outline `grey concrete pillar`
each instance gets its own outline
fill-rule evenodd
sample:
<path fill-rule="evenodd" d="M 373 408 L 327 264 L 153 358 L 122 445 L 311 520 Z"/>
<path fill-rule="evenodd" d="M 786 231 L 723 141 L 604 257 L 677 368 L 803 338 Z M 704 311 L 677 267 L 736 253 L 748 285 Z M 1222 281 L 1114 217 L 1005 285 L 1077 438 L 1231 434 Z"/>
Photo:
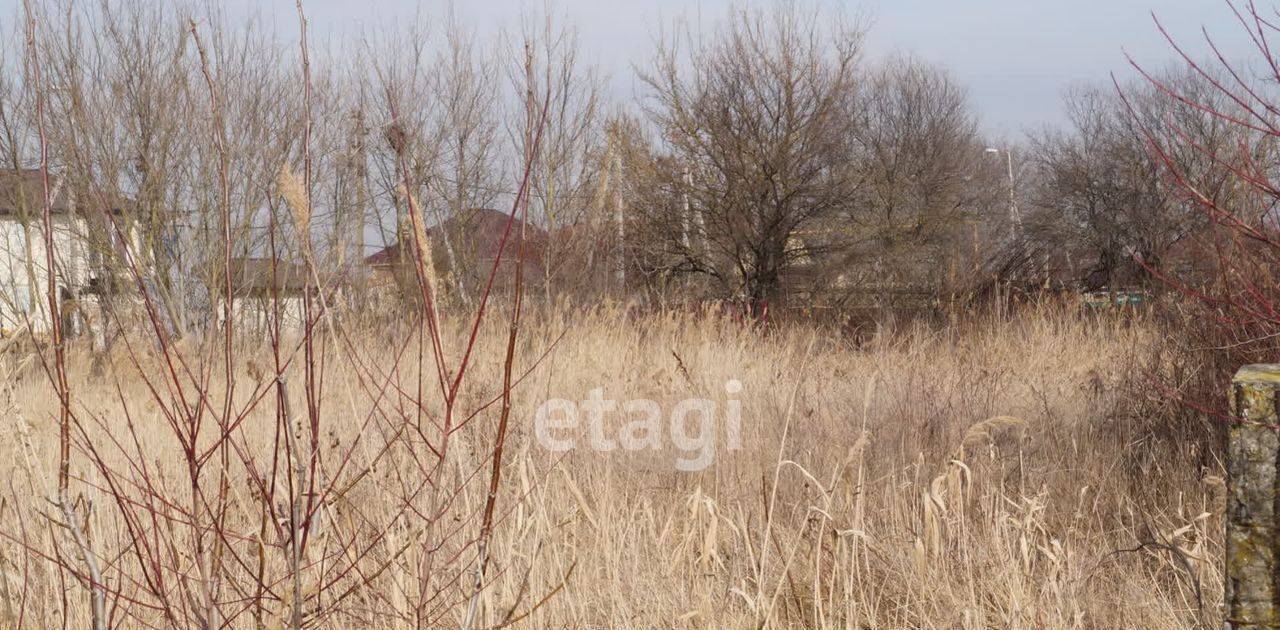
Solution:
<path fill-rule="evenodd" d="M 1280 628 L 1280 591 L 1277 587 L 1280 577 L 1277 573 L 1278 542 L 1277 537 L 1278 495 L 1277 460 L 1280 455 L 1280 433 L 1277 415 L 1277 395 L 1280 391 L 1280 363 L 1243 366 L 1234 377 L 1230 394 L 1230 402 L 1233 419 L 1228 438 L 1228 499 L 1226 519 L 1226 559 L 1225 628 L 1234 629 Z"/>

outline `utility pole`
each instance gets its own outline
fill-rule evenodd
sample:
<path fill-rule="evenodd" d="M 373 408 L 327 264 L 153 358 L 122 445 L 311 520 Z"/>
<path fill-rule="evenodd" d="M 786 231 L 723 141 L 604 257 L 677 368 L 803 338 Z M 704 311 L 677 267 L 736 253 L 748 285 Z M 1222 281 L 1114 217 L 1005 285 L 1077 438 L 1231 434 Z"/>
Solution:
<path fill-rule="evenodd" d="M 684 170 L 684 179 L 685 189 L 683 195 L 683 212 L 681 217 L 682 239 L 682 244 L 687 251 L 691 246 L 690 233 L 690 223 L 691 205 L 689 191 L 692 185 L 692 177 L 690 169 L 687 166 Z"/>
<path fill-rule="evenodd" d="M 615 207 L 614 218 L 616 226 L 616 240 L 615 273 L 620 295 L 625 295 L 626 289 L 626 240 L 623 198 L 621 188 L 622 178 L 621 159 L 615 150 L 613 157 L 613 169 L 615 182 L 613 194 Z"/>
<path fill-rule="evenodd" d="M 1008 184 L 1010 223 L 1010 235 L 1012 240 L 1016 240 L 1020 235 L 1022 227 L 1022 221 L 1016 198 L 1016 183 L 1013 166 L 1012 155 L 1012 150 L 1007 148 L 1003 149 L 997 148 L 988 148 L 984 151 L 989 154 L 995 154 L 1004 153 L 1006 159 Z"/>
<path fill-rule="evenodd" d="M 1020 236 L 1022 225 L 1022 221 L 1016 198 L 1016 180 L 1015 180 L 1011 150 L 1005 149 L 1009 188 L 1010 209 L 1013 234 L 1015 239 Z"/>
<path fill-rule="evenodd" d="M 610 253 L 614 280 L 619 298 L 625 297 L 626 285 L 626 233 L 622 189 L 622 162 L 618 145 L 619 141 L 616 123 L 610 123 L 606 130 L 606 152 L 603 160 L 604 168 L 596 198 L 603 209 L 607 208 L 609 203 L 613 204 L 612 226 L 615 239 Z M 591 267 L 594 248 L 588 251 L 588 267 Z M 602 278 L 608 290 L 608 275 Z"/>
<path fill-rule="evenodd" d="M 692 210 L 694 226 L 696 246 L 700 255 L 706 255 L 707 246 L 705 219 L 703 213 L 702 206 Z M 687 182 L 688 190 L 692 190 L 694 182 L 692 171 L 687 169 Z M 688 199 L 686 195 L 686 204 Z"/>

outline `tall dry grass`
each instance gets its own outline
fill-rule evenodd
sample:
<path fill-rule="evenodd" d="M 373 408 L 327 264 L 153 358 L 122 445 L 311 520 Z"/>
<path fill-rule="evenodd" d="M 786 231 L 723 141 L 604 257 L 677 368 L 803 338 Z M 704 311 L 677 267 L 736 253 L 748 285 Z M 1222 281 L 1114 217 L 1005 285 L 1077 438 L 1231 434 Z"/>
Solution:
<path fill-rule="evenodd" d="M 762 332 L 688 315 L 642 315 L 606 308 L 590 313 L 564 311 L 525 322 L 518 346 L 512 420 L 487 578 L 474 627 L 760 628 L 1181 628 L 1218 624 L 1221 486 L 1203 452 L 1153 431 L 1143 358 L 1163 342 L 1154 326 L 1143 321 L 1082 318 L 1048 307 L 1007 320 L 977 320 L 877 334 L 858 342 L 800 324 Z M 333 337 L 322 338 L 325 480 L 340 489 L 324 508 L 300 578 L 307 627 L 406 628 L 421 624 L 460 625 L 466 616 L 474 552 L 453 532 L 474 530 L 484 504 L 489 441 L 499 410 L 489 405 L 457 440 L 435 484 L 460 488 L 456 494 L 420 494 L 407 506 L 405 488 L 423 480 L 407 453 L 423 446 L 396 426 L 394 408 L 411 400 L 417 377 L 412 365 L 362 359 L 392 356 L 405 333 L 395 325 L 347 325 L 345 334 L 365 351 L 354 357 Z M 45 518 L 57 456 L 57 404 L 43 375 L 11 364 L 4 391 L 0 519 L 0 627 L 86 627 L 90 613 L 87 595 L 53 560 L 75 549 L 58 543 L 57 517 Z M 132 539 L 86 454 L 90 447 L 125 472 L 135 466 L 134 482 L 169 487 L 165 496 L 181 497 L 184 461 L 129 361 L 117 359 L 106 374 L 93 374 L 88 357 L 73 349 L 68 366 L 79 417 L 94 418 L 77 437 L 71 487 L 109 588 L 112 623 L 121 628 L 161 622 L 136 569 Z M 721 438 L 713 465 L 700 472 L 677 472 L 665 417 L 661 450 L 593 452 L 583 431 L 573 451 L 550 453 L 534 437 L 534 409 L 548 398 L 584 399 L 594 387 L 617 400 L 652 398 L 667 412 L 687 397 L 725 401 L 729 380 L 742 381 L 742 450 L 729 451 Z M 224 556 L 224 609 L 252 601 L 234 585 L 261 570 L 267 585 L 290 570 L 261 527 L 242 468 L 233 460 L 226 544 L 265 566 L 238 566 Z M 498 316 L 481 331 L 474 371 L 459 398 L 467 408 L 483 407 L 501 382 L 507 330 Z M 229 627 L 287 627 L 291 594 L 283 587 L 262 598 L 258 610 L 228 619 Z M 264 408 L 240 429 L 264 463 L 273 451 L 275 413 Z M 252 340 L 243 340 L 238 379 L 255 384 L 272 358 Z M 376 404 L 357 382 L 386 373 L 401 387 Z M 167 556 L 173 577 L 198 573 L 188 550 L 176 546 Z M 206 348 L 187 343 L 180 352 L 218 367 L 218 339 Z M 339 472 L 327 458 L 360 439 L 352 461 Z M 126 406 L 141 444 L 124 444 Z M 464 323 L 444 320 L 446 335 L 462 336 Z M 355 571 L 339 578 L 333 568 L 350 564 Z M 425 521 L 428 513 L 449 513 L 450 519 Z M 624 420 L 609 416 L 609 435 Z M 175 526 L 161 518 L 143 528 Z M 125 496 L 152 496 L 127 486 Z M 141 465 L 124 454 L 142 452 Z M 432 504 L 445 495 L 456 505 Z"/>

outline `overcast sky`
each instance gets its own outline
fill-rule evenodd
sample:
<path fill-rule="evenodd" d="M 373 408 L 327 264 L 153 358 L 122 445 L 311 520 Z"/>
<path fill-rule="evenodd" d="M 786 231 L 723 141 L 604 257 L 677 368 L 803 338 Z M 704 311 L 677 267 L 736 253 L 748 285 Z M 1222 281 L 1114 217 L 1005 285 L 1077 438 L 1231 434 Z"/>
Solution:
<path fill-rule="evenodd" d="M 1062 120 L 1061 93 L 1074 82 L 1106 81 L 1113 70 L 1126 77 L 1132 74 L 1123 55 L 1124 50 L 1149 67 L 1161 67 L 1173 59 L 1173 53 L 1150 19 L 1153 10 L 1178 39 L 1200 54 L 1206 52 L 1200 30 L 1204 26 L 1232 56 L 1246 55 L 1245 38 L 1223 0 L 816 0 L 822 11 L 868 14 L 874 21 L 867 48 L 871 58 L 905 52 L 947 66 L 968 88 L 985 130 L 993 135 L 1018 136 L 1022 131 Z M 610 76 L 612 92 L 617 98 L 630 98 L 636 90 L 631 63 L 649 59 L 655 34 L 684 15 L 706 25 L 724 18 L 733 0 L 551 0 L 551 11 L 577 24 L 584 58 L 598 64 Z M 447 11 L 449 0 L 306 0 L 314 44 L 336 46 L 348 35 L 417 19 L 430 24 Z M 453 3 L 461 22 L 485 37 L 518 25 L 522 15 L 531 15 L 546 6 L 543 0 L 463 0 Z M 294 0 L 222 0 L 233 16 L 261 13 L 283 38 L 295 37 Z M 21 0 L 0 0 L 10 16 Z M 747 3 L 763 5 L 774 0 L 758 0 Z"/>

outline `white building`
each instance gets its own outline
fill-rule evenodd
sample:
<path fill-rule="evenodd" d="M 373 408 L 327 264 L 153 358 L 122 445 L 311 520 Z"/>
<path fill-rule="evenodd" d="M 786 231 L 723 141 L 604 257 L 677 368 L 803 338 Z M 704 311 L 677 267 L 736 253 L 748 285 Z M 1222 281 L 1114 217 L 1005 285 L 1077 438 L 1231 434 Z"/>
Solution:
<path fill-rule="evenodd" d="M 46 252 L 43 217 L 44 201 L 43 177 L 38 169 L 0 170 L 0 335 L 12 334 L 29 326 L 36 335 L 47 334 L 51 324 L 47 294 L 49 275 Z M 107 264 L 115 254 L 113 230 L 103 229 L 92 235 L 92 225 L 104 226 L 100 207 L 89 199 L 78 199 L 62 176 L 50 174 L 51 217 L 58 298 L 62 307 L 68 334 L 82 333 L 98 312 L 98 295 L 112 286 Z M 123 227 L 136 247 L 141 240 L 135 229 Z M 123 220 L 122 208 L 112 207 L 112 215 Z"/>
<path fill-rule="evenodd" d="M 252 336 L 265 336 L 273 330 L 277 317 L 282 332 L 297 333 L 302 331 L 306 321 L 304 300 L 307 292 L 317 299 L 321 293 L 303 265 L 282 260 L 266 258 L 237 258 L 232 260 L 232 281 L 233 289 L 232 312 L 235 331 Z M 225 314 L 220 302 L 215 316 L 220 325 L 225 321 Z"/>

